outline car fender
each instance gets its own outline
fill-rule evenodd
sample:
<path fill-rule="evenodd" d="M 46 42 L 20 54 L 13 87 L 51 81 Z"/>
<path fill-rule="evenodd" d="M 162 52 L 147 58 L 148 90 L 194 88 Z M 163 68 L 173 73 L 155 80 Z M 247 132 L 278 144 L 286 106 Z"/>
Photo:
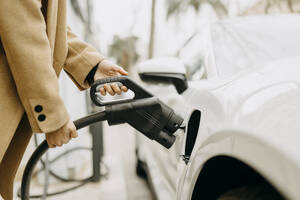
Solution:
<path fill-rule="evenodd" d="M 206 161 L 216 156 L 225 155 L 235 158 L 245 163 L 254 169 L 264 177 L 278 189 L 282 194 L 291 199 L 297 199 L 300 195 L 299 184 L 300 186 L 300 147 L 299 143 L 300 139 L 300 89 L 298 81 L 290 79 L 277 81 L 276 79 L 271 79 L 259 73 L 255 73 L 249 75 L 244 79 L 216 87 L 216 89 L 190 89 L 189 93 L 194 97 L 190 99 L 189 103 L 195 108 L 202 112 L 202 118 L 196 142 L 189 162 L 185 167 L 183 162 L 178 165 L 181 172 L 177 187 L 177 197 L 180 199 L 190 199 L 198 176 L 202 168 Z M 247 86 L 248 88 L 247 93 L 242 89 Z M 250 80 L 253 84 L 252 87 L 248 85 Z M 258 83 L 252 82 L 259 79 Z M 229 94 L 228 95 L 228 91 L 233 91 Z"/>

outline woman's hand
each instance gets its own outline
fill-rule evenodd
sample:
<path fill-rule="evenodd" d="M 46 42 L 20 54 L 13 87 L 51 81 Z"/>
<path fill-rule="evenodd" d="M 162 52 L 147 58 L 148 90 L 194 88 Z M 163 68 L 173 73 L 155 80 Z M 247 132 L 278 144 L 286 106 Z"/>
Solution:
<path fill-rule="evenodd" d="M 67 144 L 72 138 L 76 138 L 78 136 L 75 125 L 74 124 L 70 119 L 64 126 L 57 130 L 52 132 L 46 133 L 46 138 L 49 148 L 54 148 L 57 146 L 62 146 L 63 144 Z"/>
<path fill-rule="evenodd" d="M 128 73 L 121 67 L 107 60 L 103 60 L 103 61 L 99 63 L 98 68 L 96 72 L 94 77 L 94 81 L 105 78 L 110 77 L 124 75 L 128 75 Z M 128 90 L 126 86 L 123 86 L 119 87 L 118 84 L 114 83 L 110 84 L 106 84 L 102 87 L 100 88 L 100 92 L 102 95 L 106 95 L 106 93 L 108 93 L 113 96 L 114 95 L 117 93 L 117 94 L 121 94 L 123 90 L 123 92 L 127 92 Z"/>

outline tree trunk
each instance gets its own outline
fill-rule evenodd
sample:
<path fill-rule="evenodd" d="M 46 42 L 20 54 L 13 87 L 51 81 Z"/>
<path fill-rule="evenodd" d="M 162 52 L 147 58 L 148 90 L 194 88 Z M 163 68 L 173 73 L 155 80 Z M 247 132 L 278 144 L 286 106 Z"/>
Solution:
<path fill-rule="evenodd" d="M 155 27 L 155 21 L 156 11 L 155 13 L 156 9 L 155 10 L 156 6 L 156 0 L 152 0 L 151 18 L 150 37 L 149 42 L 148 57 L 150 60 L 153 56 L 154 47 L 154 43 Z"/>
<path fill-rule="evenodd" d="M 293 4 L 292 0 L 287 0 L 288 4 L 288 7 L 291 13 L 292 12 L 293 14 L 294 10 L 293 8 Z"/>

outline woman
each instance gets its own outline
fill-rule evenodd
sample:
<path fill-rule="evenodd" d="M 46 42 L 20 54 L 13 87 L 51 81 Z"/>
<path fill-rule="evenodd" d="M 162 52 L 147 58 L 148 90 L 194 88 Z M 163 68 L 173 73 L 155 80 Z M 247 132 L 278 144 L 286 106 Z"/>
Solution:
<path fill-rule="evenodd" d="M 59 95 L 58 84 L 58 76 L 63 68 L 81 91 L 87 89 L 94 80 L 106 77 L 127 74 L 122 68 L 106 60 L 92 47 L 78 39 L 66 25 L 66 0 L 0 0 L 0 116 L 0 194 L 6 200 L 11 200 L 13 196 L 13 186 L 14 178 L 27 145 L 33 133 L 45 133 L 48 144 L 52 148 L 69 142 L 71 138 L 78 137 L 75 128 Z M 124 87 L 120 88 L 115 84 L 105 86 L 99 90 L 104 96 L 107 92 L 113 94 L 128 90 Z"/>

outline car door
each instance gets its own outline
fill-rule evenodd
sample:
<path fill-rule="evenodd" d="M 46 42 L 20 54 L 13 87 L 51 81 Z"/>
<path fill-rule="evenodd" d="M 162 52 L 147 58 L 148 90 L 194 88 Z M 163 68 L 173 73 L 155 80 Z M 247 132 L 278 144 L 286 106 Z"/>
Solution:
<path fill-rule="evenodd" d="M 138 152 L 139 159 L 147 164 L 150 175 L 151 182 L 158 197 L 158 199 L 162 199 L 166 200 L 175 198 L 176 191 L 177 175 L 177 165 L 180 159 L 182 159 L 181 155 L 183 154 L 184 142 L 185 135 L 184 134 L 184 130 L 180 129 L 176 133 L 176 141 L 173 146 L 169 149 L 164 148 L 157 143 L 146 139 L 143 135 L 137 134 L 136 140 Z M 169 84 L 155 83 L 149 83 L 141 81 L 140 83 L 152 93 L 169 106 L 174 109 L 175 112 L 180 115 L 185 119 L 187 119 L 190 112 L 187 110 L 189 109 L 182 95 L 178 94 L 174 86 Z M 188 74 L 188 79 L 190 80 L 194 77 L 199 77 L 202 72 L 201 62 L 197 61 L 190 67 L 189 65 L 185 65 L 187 71 L 191 73 Z M 186 120 L 185 122 L 182 124 L 186 124 Z"/>

